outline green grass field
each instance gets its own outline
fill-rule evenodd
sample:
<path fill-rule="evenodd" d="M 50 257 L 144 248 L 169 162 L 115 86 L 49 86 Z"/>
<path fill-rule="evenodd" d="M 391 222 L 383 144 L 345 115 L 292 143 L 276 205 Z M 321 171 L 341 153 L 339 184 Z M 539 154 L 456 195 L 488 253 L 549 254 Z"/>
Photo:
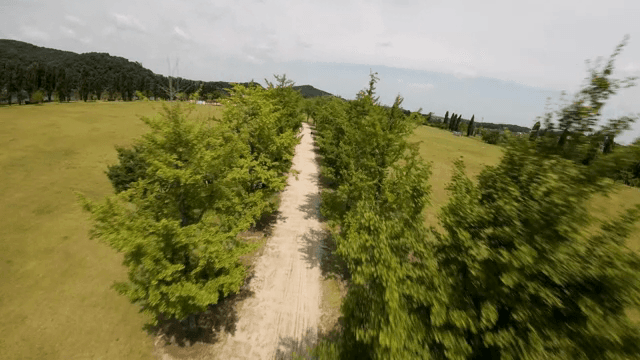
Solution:
<path fill-rule="evenodd" d="M 139 119 L 139 115 L 149 116 L 157 113 L 160 105 L 154 102 L 114 103 L 91 103 L 47 104 L 40 106 L 0 106 L 0 185 L 0 275 L 0 359 L 152 359 L 153 339 L 142 328 L 146 320 L 129 301 L 110 288 L 114 280 L 123 279 L 126 275 L 120 256 L 108 247 L 88 238 L 90 223 L 78 204 L 73 191 L 80 191 L 95 201 L 113 192 L 104 172 L 107 166 L 116 162 L 115 145 L 126 145 L 148 129 Z M 196 113 L 205 115 L 219 112 L 220 108 L 198 105 Z"/>

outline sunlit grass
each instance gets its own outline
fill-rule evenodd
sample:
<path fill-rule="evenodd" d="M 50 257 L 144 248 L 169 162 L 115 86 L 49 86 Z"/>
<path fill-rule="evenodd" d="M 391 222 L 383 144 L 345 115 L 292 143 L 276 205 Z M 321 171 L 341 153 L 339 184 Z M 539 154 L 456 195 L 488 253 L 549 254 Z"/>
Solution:
<path fill-rule="evenodd" d="M 113 192 L 104 172 L 107 166 L 116 162 L 115 145 L 126 145 L 146 131 L 146 127 L 139 119 L 139 115 L 152 116 L 161 106 L 156 102 L 110 103 L 91 103 L 47 104 L 40 106 L 0 106 L 0 183 L 2 187 L 0 194 L 0 295 L 0 359 L 148 359 L 152 357 L 153 340 L 142 328 L 146 320 L 129 301 L 110 288 L 114 280 L 124 279 L 126 275 L 120 256 L 108 247 L 88 238 L 89 222 L 77 203 L 74 191 L 80 191 L 92 199 L 98 199 Z M 197 105 L 196 113 L 204 116 L 220 112 L 220 108 Z"/>

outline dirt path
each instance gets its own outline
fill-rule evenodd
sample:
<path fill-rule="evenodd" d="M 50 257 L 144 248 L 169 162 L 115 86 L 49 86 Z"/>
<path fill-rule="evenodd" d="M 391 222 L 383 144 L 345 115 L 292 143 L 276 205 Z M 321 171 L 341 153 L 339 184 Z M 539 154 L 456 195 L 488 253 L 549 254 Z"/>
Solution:
<path fill-rule="evenodd" d="M 255 270 L 255 275 L 250 284 L 254 295 L 239 304 L 238 315 L 239 320 L 234 335 L 229 334 L 214 346 L 213 353 L 220 359 L 273 359 L 277 352 L 286 352 L 287 348 L 304 338 L 306 342 L 313 339 L 320 319 L 321 287 L 321 271 L 319 266 L 321 229 L 318 214 L 319 197 L 318 168 L 315 158 L 314 145 L 309 125 L 303 124 L 301 143 L 296 147 L 293 168 L 299 172 L 298 176 L 289 175 L 287 186 L 281 196 L 280 213 L 271 238 L 268 242 L 264 252 L 257 262 Z"/>

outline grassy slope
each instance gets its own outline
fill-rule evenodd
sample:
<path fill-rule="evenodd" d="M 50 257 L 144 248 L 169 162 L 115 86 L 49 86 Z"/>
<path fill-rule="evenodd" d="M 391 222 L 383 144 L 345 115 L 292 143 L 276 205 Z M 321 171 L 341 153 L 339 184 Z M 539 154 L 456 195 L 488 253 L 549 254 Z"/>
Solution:
<path fill-rule="evenodd" d="M 451 132 L 440 129 L 424 126 L 420 126 L 411 137 L 411 142 L 421 142 L 420 153 L 424 160 L 432 163 L 432 174 L 431 178 L 432 192 L 431 196 L 432 206 L 427 208 L 426 224 L 437 226 L 437 213 L 439 208 L 446 203 L 448 196 L 445 187 L 452 177 L 453 161 L 462 156 L 467 168 L 467 174 L 471 177 L 477 176 L 484 166 L 498 164 L 502 152 L 502 148 L 484 143 L 478 139 L 454 136 Z M 616 191 L 608 197 L 600 196 L 594 198 L 590 205 L 592 214 L 599 219 L 609 218 L 634 204 L 640 203 L 640 189 L 624 186 L 617 186 Z M 628 244 L 630 248 L 640 252 L 640 224 L 637 224 L 634 233 L 630 236 Z M 640 322 L 640 312 L 634 312 L 633 319 Z"/>
<path fill-rule="evenodd" d="M 0 357 L 11 359 L 33 358 L 44 359 L 138 359 L 151 358 L 152 340 L 142 329 L 145 320 L 129 302 L 110 288 L 112 281 L 126 277 L 120 256 L 103 244 L 88 239 L 89 221 L 76 202 L 74 191 L 79 191 L 96 200 L 113 192 L 104 173 L 106 166 L 116 161 L 115 144 L 126 145 L 147 130 L 138 115 L 153 115 L 160 106 L 156 103 L 100 103 L 49 104 L 41 106 L 0 107 L 0 183 L 2 187 L 0 194 L 0 326 Z M 220 108 L 198 107 L 198 113 L 218 112 Z"/>
<path fill-rule="evenodd" d="M 413 142 L 420 142 L 420 153 L 424 160 L 431 163 L 432 167 L 431 183 L 432 187 L 431 198 L 431 205 L 427 209 L 427 224 L 437 226 L 437 210 L 447 202 L 448 196 L 446 186 L 449 182 L 453 173 L 453 162 L 461 157 L 464 161 L 469 175 L 474 176 L 478 175 L 484 166 L 497 164 L 502 153 L 502 148 L 484 143 L 474 138 L 460 137 L 454 136 L 451 132 L 427 126 L 420 126 L 409 140 Z"/>

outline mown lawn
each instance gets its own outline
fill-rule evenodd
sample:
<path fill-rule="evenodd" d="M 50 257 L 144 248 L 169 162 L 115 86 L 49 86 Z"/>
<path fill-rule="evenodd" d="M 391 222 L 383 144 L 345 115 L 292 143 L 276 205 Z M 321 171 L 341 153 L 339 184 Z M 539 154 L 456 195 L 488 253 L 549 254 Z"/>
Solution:
<path fill-rule="evenodd" d="M 432 186 L 431 201 L 432 205 L 427 208 L 426 221 L 428 225 L 438 226 L 437 215 L 439 208 L 446 203 L 448 197 L 446 186 L 450 181 L 455 160 L 462 157 L 466 165 L 467 174 L 474 179 L 486 165 L 494 165 L 498 163 L 503 151 L 501 147 L 487 144 L 476 138 L 458 137 L 445 130 L 424 126 L 420 126 L 409 140 L 413 142 L 420 142 L 420 153 L 424 160 L 432 163 L 432 174 L 430 180 Z M 591 213 L 597 218 L 604 220 L 611 218 L 632 205 L 640 203 L 640 189 L 620 185 L 616 187 L 616 191 L 607 197 L 601 196 L 596 196 L 590 204 Z M 640 253 L 640 225 L 636 224 L 634 233 L 629 237 L 628 247 Z M 634 312 L 633 319 L 640 322 L 640 312 Z"/>
<path fill-rule="evenodd" d="M 129 301 L 110 288 L 114 280 L 124 279 L 126 275 L 120 256 L 108 247 L 88 238 L 89 222 L 77 202 L 74 191 L 80 191 L 92 199 L 99 199 L 113 192 L 104 172 L 108 164 L 116 162 L 115 145 L 126 145 L 148 129 L 139 119 L 140 115 L 152 116 L 161 106 L 155 102 L 112 103 L 97 102 L 0 107 L 0 216 L 0 359 L 152 359 L 153 339 L 142 328 L 146 320 Z M 220 108 L 198 106 L 196 112 L 203 116 L 219 112 Z"/>

